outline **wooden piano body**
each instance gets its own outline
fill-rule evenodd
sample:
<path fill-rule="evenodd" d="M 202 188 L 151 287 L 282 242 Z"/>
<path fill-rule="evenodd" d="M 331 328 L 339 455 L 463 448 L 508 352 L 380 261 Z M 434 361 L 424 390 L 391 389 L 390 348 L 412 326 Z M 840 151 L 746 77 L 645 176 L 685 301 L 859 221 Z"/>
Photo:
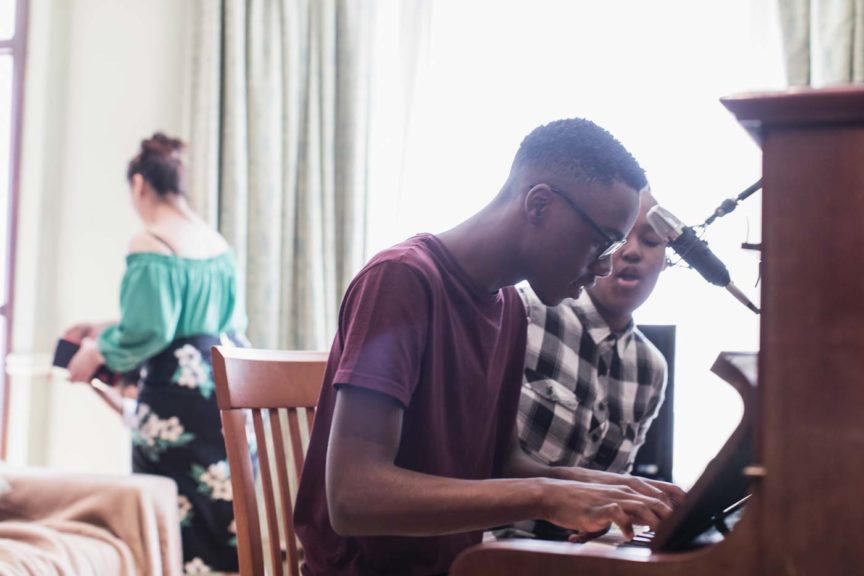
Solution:
<path fill-rule="evenodd" d="M 763 152 L 761 326 L 756 398 L 743 398 L 754 427 L 753 461 L 749 469 L 751 497 L 737 526 L 723 541 L 694 551 L 640 554 L 624 549 L 601 550 L 562 543 L 522 541 L 483 544 L 465 551 L 453 565 L 451 576 L 565 575 L 592 576 L 707 576 L 726 574 L 761 576 L 864 575 L 864 387 L 864 86 L 729 97 L 722 102 L 761 145 Z"/>

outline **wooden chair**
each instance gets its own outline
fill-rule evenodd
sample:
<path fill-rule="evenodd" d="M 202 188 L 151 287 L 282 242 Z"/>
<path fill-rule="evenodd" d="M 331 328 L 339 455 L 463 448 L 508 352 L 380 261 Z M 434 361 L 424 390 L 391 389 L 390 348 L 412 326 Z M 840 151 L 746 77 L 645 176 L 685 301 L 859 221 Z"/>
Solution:
<path fill-rule="evenodd" d="M 258 458 L 258 472 L 268 535 L 267 552 L 273 574 L 284 575 L 287 562 L 287 572 L 293 576 L 299 576 L 300 557 L 293 522 L 293 496 L 302 468 L 327 359 L 327 352 L 297 351 L 282 351 L 214 346 L 212 350 L 213 371 L 231 475 L 240 569 L 242 575 L 265 575 L 265 543 L 262 537 L 256 476 L 249 446 L 251 430 L 247 430 L 247 414 L 251 413 Z M 305 415 L 306 433 L 301 435 L 301 421 Z M 289 469 L 289 453 L 294 469 Z"/>

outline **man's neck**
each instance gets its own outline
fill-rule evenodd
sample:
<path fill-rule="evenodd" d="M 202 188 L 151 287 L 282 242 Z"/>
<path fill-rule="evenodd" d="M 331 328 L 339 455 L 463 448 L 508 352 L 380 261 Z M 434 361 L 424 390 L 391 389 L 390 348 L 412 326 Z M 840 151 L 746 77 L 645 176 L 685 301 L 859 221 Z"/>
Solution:
<path fill-rule="evenodd" d="M 519 263 L 517 235 L 507 224 L 506 206 L 500 206 L 493 203 L 457 226 L 437 235 L 441 241 L 472 281 L 484 291 L 494 292 L 503 287 L 512 285 L 524 279 L 524 274 Z"/>

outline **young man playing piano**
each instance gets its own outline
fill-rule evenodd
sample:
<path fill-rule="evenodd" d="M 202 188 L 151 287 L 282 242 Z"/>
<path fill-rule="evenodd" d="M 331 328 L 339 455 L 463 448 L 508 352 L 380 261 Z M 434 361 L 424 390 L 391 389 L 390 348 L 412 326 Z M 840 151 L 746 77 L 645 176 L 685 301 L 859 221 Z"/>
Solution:
<path fill-rule="evenodd" d="M 547 306 L 530 287 L 520 288 L 529 323 L 522 393 L 517 418 L 519 440 L 523 449 L 536 460 L 550 466 L 577 466 L 619 474 L 630 472 L 638 449 L 644 442 L 647 431 L 663 400 L 668 366 L 662 354 L 634 325 L 633 312 L 650 297 L 666 261 L 666 242 L 653 230 L 646 217 L 648 210 L 657 203 L 646 187 L 640 194 L 640 212 L 624 246 L 612 256 L 612 274 L 598 280 L 576 299 L 566 299 L 557 306 Z M 566 539 L 573 532 L 544 522 L 524 522 L 509 530 L 496 531 L 496 536 L 529 535 L 544 539 Z"/>
<path fill-rule="evenodd" d="M 638 214 L 638 191 L 647 184 L 641 167 L 613 136 L 589 121 L 571 118 L 539 127 L 523 140 L 502 190 L 484 209 L 454 228 L 438 235 L 421 234 L 376 255 L 353 280 L 344 297 L 297 498 L 295 521 L 305 552 L 305 575 L 360 574 L 429 575 L 446 573 L 459 551 L 481 540 L 482 529 L 537 517 L 577 531 L 597 531 L 614 523 L 629 535 L 634 523 L 655 526 L 671 512 L 671 502 L 679 496 L 677 488 L 624 475 L 610 475 L 578 467 L 550 467 L 530 458 L 519 446 L 514 429 L 525 355 L 526 316 L 514 284 L 526 279 L 544 305 L 554 305 L 611 272 L 611 254 L 622 245 Z"/>

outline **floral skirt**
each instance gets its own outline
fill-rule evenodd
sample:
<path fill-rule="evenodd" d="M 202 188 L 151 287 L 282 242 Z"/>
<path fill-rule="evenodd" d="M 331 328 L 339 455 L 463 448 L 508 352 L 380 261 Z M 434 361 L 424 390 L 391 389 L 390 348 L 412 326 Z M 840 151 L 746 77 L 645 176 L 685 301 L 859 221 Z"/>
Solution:
<path fill-rule="evenodd" d="M 230 475 L 212 374 L 210 349 L 212 345 L 243 345 L 242 339 L 224 336 L 195 336 L 174 340 L 168 348 L 145 362 L 141 370 L 132 450 L 133 472 L 171 477 L 178 486 L 184 566 L 187 575 L 214 572 L 238 572 L 238 563 Z"/>

